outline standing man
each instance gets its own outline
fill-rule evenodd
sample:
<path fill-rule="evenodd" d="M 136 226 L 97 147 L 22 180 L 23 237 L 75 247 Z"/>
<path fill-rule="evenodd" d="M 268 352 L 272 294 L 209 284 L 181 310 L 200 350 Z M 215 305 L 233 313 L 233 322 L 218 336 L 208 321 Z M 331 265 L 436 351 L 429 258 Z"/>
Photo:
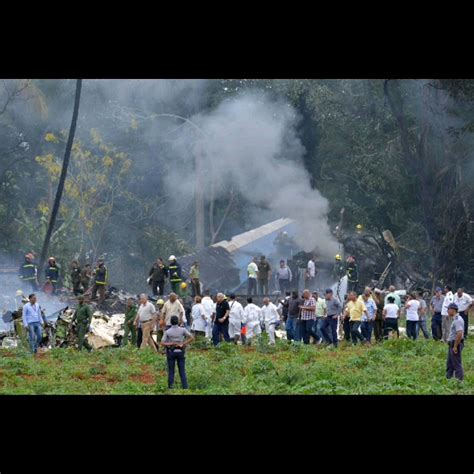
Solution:
<path fill-rule="evenodd" d="M 257 276 L 258 272 L 257 259 L 255 256 L 252 261 L 249 264 L 247 268 L 248 282 L 248 295 L 252 297 L 252 294 L 256 295 L 257 293 Z"/>
<path fill-rule="evenodd" d="M 37 268 L 36 264 L 34 262 L 34 257 L 32 253 L 27 253 L 25 257 L 24 261 L 19 270 L 19 277 L 22 282 L 29 286 L 33 291 L 37 291 L 38 287 Z"/>
<path fill-rule="evenodd" d="M 76 296 L 83 293 L 83 291 L 81 288 L 81 269 L 77 260 L 73 260 L 71 264 L 70 275 L 71 280 L 73 289 L 73 294 Z"/>
<path fill-rule="evenodd" d="M 140 304 L 135 319 L 135 327 L 138 327 L 138 323 L 140 322 L 142 330 L 142 342 L 140 348 L 141 350 L 148 346 L 152 348 L 156 353 L 157 351 L 153 338 L 152 340 L 152 333 L 153 329 L 156 324 L 156 313 L 155 306 L 149 301 L 146 294 L 141 294 L 139 299 Z"/>
<path fill-rule="evenodd" d="M 288 301 L 288 317 L 285 324 L 287 335 L 287 341 L 300 340 L 297 333 L 298 319 L 300 311 L 300 306 L 303 302 L 299 296 L 297 290 L 293 290 L 291 296 Z"/>
<path fill-rule="evenodd" d="M 153 295 L 156 296 L 158 295 L 163 296 L 164 292 L 165 279 L 167 275 L 167 270 L 162 258 L 160 256 L 156 261 L 151 268 L 149 272 L 149 277 L 151 277 L 151 283 Z"/>
<path fill-rule="evenodd" d="M 453 377 L 453 373 L 458 380 L 462 381 L 464 378 L 464 372 L 462 364 L 462 359 L 461 357 L 464 344 L 463 336 L 465 331 L 463 318 L 458 313 L 458 308 L 456 304 L 452 303 L 448 305 L 448 316 L 451 323 L 449 336 L 448 337 L 448 344 L 449 346 L 448 351 L 446 377 L 449 379 Z"/>
<path fill-rule="evenodd" d="M 129 334 L 131 334 L 131 342 L 134 347 L 137 343 L 137 329 L 135 325 L 135 321 L 137 312 L 137 307 L 134 303 L 132 298 L 127 298 L 127 306 L 125 314 L 124 327 L 124 333 L 122 341 L 122 346 L 126 346 L 129 341 Z"/>
<path fill-rule="evenodd" d="M 86 339 L 86 336 L 88 332 L 92 317 L 92 312 L 90 307 L 86 304 L 84 304 L 84 296 L 80 295 L 78 298 L 78 306 L 71 321 L 76 321 L 76 327 L 78 338 L 78 350 L 80 350 L 84 347 L 90 352 L 92 348 Z"/>
<path fill-rule="evenodd" d="M 355 261 L 355 256 L 349 256 L 346 263 L 346 273 L 348 277 L 348 291 L 357 291 L 359 276 L 358 267 Z"/>
<path fill-rule="evenodd" d="M 471 306 L 473 306 L 473 301 L 472 297 L 468 294 L 464 292 L 464 288 L 459 288 L 454 296 L 453 301 L 458 307 L 458 313 L 462 318 L 464 322 L 464 339 L 468 339 L 468 313 Z"/>
<path fill-rule="evenodd" d="M 307 264 L 306 278 L 307 277 L 306 285 L 311 291 L 314 287 L 314 285 L 316 274 L 315 256 L 311 256 Z"/>
<path fill-rule="evenodd" d="M 429 334 L 428 330 L 427 325 L 428 310 L 426 302 L 423 297 L 423 292 L 421 291 L 416 294 L 417 299 L 420 303 L 419 316 L 419 321 L 418 332 L 420 328 L 421 329 L 425 338 L 425 339 L 429 339 Z M 417 336 L 418 338 L 418 333 Z"/>
<path fill-rule="evenodd" d="M 278 268 L 276 277 L 278 281 L 278 285 L 281 295 L 285 294 L 287 290 L 289 290 L 292 279 L 292 273 L 289 267 L 286 265 L 285 260 L 280 260 L 280 267 Z"/>
<path fill-rule="evenodd" d="M 182 281 L 182 277 L 181 266 L 177 261 L 175 256 L 171 255 L 169 258 L 168 272 L 172 291 L 173 293 L 180 294 L 180 285 Z"/>
<path fill-rule="evenodd" d="M 261 329 L 260 322 L 262 317 L 261 313 L 261 309 L 255 304 L 253 302 L 252 298 L 248 296 L 247 300 L 247 304 L 244 310 L 244 315 L 243 322 L 245 326 L 246 332 L 246 344 L 250 345 L 253 338 L 261 334 Z"/>
<path fill-rule="evenodd" d="M 97 266 L 94 272 L 94 284 L 92 290 L 92 300 L 96 300 L 97 290 L 99 293 L 99 303 L 101 303 L 105 300 L 105 296 L 106 286 L 108 282 L 108 274 L 103 257 L 98 260 Z"/>
<path fill-rule="evenodd" d="M 451 322 L 449 318 L 448 311 L 448 306 L 454 302 L 454 295 L 451 286 L 447 285 L 444 288 L 444 298 L 442 307 L 441 311 L 442 319 L 442 336 L 443 342 L 448 342 L 448 336 L 450 332 Z"/>
<path fill-rule="evenodd" d="M 39 346 L 42 341 L 42 326 L 46 324 L 46 322 L 43 317 L 40 306 L 37 302 L 36 295 L 31 293 L 28 298 L 30 301 L 23 306 L 22 313 L 23 325 L 25 329 L 29 331 L 29 340 L 31 351 L 36 354 Z"/>
<path fill-rule="evenodd" d="M 174 382 L 175 367 L 177 363 L 183 389 L 187 389 L 188 385 L 185 368 L 185 346 L 195 339 L 187 329 L 178 326 L 178 316 L 172 316 L 170 321 L 172 327 L 165 331 L 161 343 L 165 348 L 166 346 L 168 367 L 168 388 L 172 390 Z"/>
<path fill-rule="evenodd" d="M 206 319 L 206 325 L 205 330 L 206 334 L 206 338 L 210 340 L 212 337 L 212 325 L 213 317 L 215 313 L 216 304 L 210 296 L 210 290 L 206 288 L 204 292 L 204 296 L 202 299 L 202 303 Z"/>
<path fill-rule="evenodd" d="M 220 335 L 222 334 L 224 338 L 225 342 L 231 342 L 228 331 L 229 325 L 230 307 L 228 302 L 227 302 L 223 293 L 218 293 L 216 297 L 216 306 L 212 332 L 212 338 L 214 346 L 218 345 L 220 341 Z"/>
<path fill-rule="evenodd" d="M 383 340 L 384 322 L 383 314 L 384 304 L 384 299 L 382 295 L 382 291 L 379 289 L 374 289 L 374 293 L 373 298 L 377 308 L 374 323 L 374 334 L 376 342 L 380 342 Z"/>
<path fill-rule="evenodd" d="M 263 300 L 263 305 L 261 309 L 261 313 L 262 321 L 264 324 L 265 330 L 269 337 L 269 345 L 275 345 L 275 325 L 280 319 L 276 306 L 272 303 L 271 303 L 269 298 L 265 297 Z"/>
<path fill-rule="evenodd" d="M 234 340 L 236 345 L 241 336 L 242 324 L 244 316 L 244 310 L 242 304 L 236 300 L 236 295 L 232 292 L 229 297 L 230 297 L 230 301 L 229 305 L 230 309 L 229 320 L 229 334 L 230 338 Z"/>
<path fill-rule="evenodd" d="M 46 269 L 45 270 L 45 277 L 47 282 L 49 281 L 52 285 L 52 292 L 53 294 L 56 290 L 59 279 L 59 269 L 56 263 L 55 257 L 50 257 L 48 260 L 48 265 Z"/>
<path fill-rule="evenodd" d="M 298 340 L 302 339 L 304 344 L 309 344 L 310 340 L 311 331 L 314 323 L 315 318 L 316 302 L 311 293 L 309 289 L 305 289 L 303 293 L 303 304 L 299 306 L 300 312 L 298 323 L 299 328 L 298 331 Z"/>
<path fill-rule="evenodd" d="M 196 296 L 201 296 L 200 276 L 199 263 L 198 261 L 194 261 L 193 265 L 191 266 L 189 276 L 191 280 L 192 290 L 192 295 L 193 299 Z"/>
<path fill-rule="evenodd" d="M 335 262 L 332 270 L 331 277 L 335 280 L 339 280 L 344 276 L 345 272 L 344 264 L 343 264 L 341 255 L 337 254 L 335 257 Z"/>
<path fill-rule="evenodd" d="M 169 300 L 165 302 L 161 311 L 161 315 L 160 317 L 162 322 L 161 325 L 168 329 L 171 327 L 171 316 L 178 316 L 178 323 L 180 326 L 183 324 L 184 316 L 185 311 L 183 306 L 179 300 L 176 293 L 170 293 Z"/>
<path fill-rule="evenodd" d="M 359 339 L 362 342 L 364 339 L 360 331 L 360 327 L 363 313 L 367 316 L 368 313 L 364 303 L 362 300 L 358 299 L 356 292 L 350 291 L 348 298 L 349 302 L 347 303 L 346 310 L 346 314 L 349 318 L 350 326 L 350 332 L 353 345 L 356 345 Z"/>
<path fill-rule="evenodd" d="M 333 344 L 334 347 L 337 347 L 338 342 L 337 333 L 337 325 L 338 317 L 342 311 L 342 306 L 338 299 L 334 297 L 332 289 L 328 288 L 325 292 L 326 306 L 326 311 L 327 315 L 324 319 L 321 331 L 323 338 L 328 344 Z"/>
<path fill-rule="evenodd" d="M 85 264 L 84 268 L 81 273 L 81 283 L 83 287 L 85 293 L 89 290 L 90 284 L 92 277 L 92 273 L 91 264 L 87 263 L 88 264 Z"/>
<path fill-rule="evenodd" d="M 442 340 L 442 317 L 441 313 L 444 300 L 444 296 L 442 294 L 442 289 L 438 286 L 435 290 L 435 295 L 431 298 L 430 305 L 432 312 L 431 328 L 432 332 L 432 336 L 434 340 Z"/>
<path fill-rule="evenodd" d="M 268 284 L 271 277 L 271 268 L 270 263 L 266 259 L 266 257 L 262 255 L 258 264 L 258 277 L 259 295 L 268 295 Z"/>
<path fill-rule="evenodd" d="M 370 290 L 365 290 L 362 296 L 363 301 L 367 310 L 367 314 L 362 316 L 361 323 L 361 332 L 369 345 L 371 342 L 372 332 L 376 315 L 377 310 L 377 306 L 373 298 Z"/>
<path fill-rule="evenodd" d="M 313 292 L 313 296 L 316 302 L 315 316 L 315 320 L 313 328 L 313 336 L 316 342 L 319 344 L 323 341 L 322 331 L 322 327 L 323 321 L 326 316 L 327 312 L 327 306 L 326 299 L 320 297 L 317 291 Z"/>

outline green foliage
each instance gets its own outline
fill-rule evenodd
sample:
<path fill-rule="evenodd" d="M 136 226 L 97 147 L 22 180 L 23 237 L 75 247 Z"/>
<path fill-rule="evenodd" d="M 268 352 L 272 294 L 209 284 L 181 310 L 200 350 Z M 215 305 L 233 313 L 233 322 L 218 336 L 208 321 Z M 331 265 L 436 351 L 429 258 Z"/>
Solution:
<path fill-rule="evenodd" d="M 128 348 L 97 351 L 90 353 L 66 349 L 55 349 L 38 358 L 19 350 L 2 350 L 0 360 L 0 394 L 193 394 L 470 394 L 474 394 L 474 351 L 469 344 L 464 349 L 463 358 L 466 375 L 464 383 L 445 379 L 446 345 L 435 341 L 396 339 L 368 347 L 346 345 L 332 351 L 316 346 L 295 346 L 287 344 L 277 344 L 272 353 L 262 353 L 255 347 L 245 347 L 226 344 L 216 348 L 199 349 L 194 346 L 187 351 L 186 362 L 190 391 L 181 390 L 178 377 L 175 388 L 171 393 L 167 388 L 167 370 L 165 355 Z"/>

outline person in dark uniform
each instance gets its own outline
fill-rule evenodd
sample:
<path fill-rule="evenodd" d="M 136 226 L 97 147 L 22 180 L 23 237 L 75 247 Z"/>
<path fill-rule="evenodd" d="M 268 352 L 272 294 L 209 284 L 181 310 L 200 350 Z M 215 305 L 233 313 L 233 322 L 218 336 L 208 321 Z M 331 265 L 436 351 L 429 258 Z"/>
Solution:
<path fill-rule="evenodd" d="M 29 285 L 33 291 L 37 291 L 38 287 L 37 267 L 33 260 L 34 260 L 34 256 L 31 252 L 25 255 L 25 259 L 19 270 L 19 274 L 20 280 L 24 283 Z"/>
<path fill-rule="evenodd" d="M 56 291 L 59 279 L 59 269 L 56 262 L 55 257 L 50 257 L 48 260 L 48 265 L 46 269 L 45 268 L 45 273 L 46 281 L 51 283 L 52 287 L 52 289 L 51 293 L 54 293 Z"/>
<path fill-rule="evenodd" d="M 86 339 L 86 336 L 88 332 L 92 317 L 92 311 L 90 307 L 86 304 L 84 304 L 84 296 L 80 295 L 78 298 L 78 307 L 77 307 L 73 317 L 73 321 L 76 321 L 77 326 L 76 327 L 78 338 L 78 348 L 80 351 L 84 347 L 90 352 L 92 348 Z"/>
<path fill-rule="evenodd" d="M 171 318 L 171 327 L 165 331 L 161 343 L 166 349 L 168 366 L 168 388 L 172 390 L 174 383 L 175 367 L 177 363 L 183 390 L 188 388 L 185 366 L 185 346 L 195 339 L 187 329 L 178 326 L 179 320 L 177 316 L 173 315 Z"/>
<path fill-rule="evenodd" d="M 348 292 L 357 291 L 358 282 L 359 278 L 358 266 L 355 262 L 355 256 L 349 256 L 346 263 L 346 274 L 348 278 Z"/>
<path fill-rule="evenodd" d="M 454 375 L 461 382 L 464 378 L 464 372 L 462 364 L 462 352 L 464 345 L 464 320 L 458 313 L 458 307 L 455 303 L 451 303 L 448 307 L 448 315 L 451 323 L 448 338 L 448 350 L 446 372 L 446 376 L 449 380 Z"/>
<path fill-rule="evenodd" d="M 229 335 L 228 330 L 229 324 L 230 308 L 229 304 L 226 300 L 224 294 L 218 293 L 216 297 L 216 303 L 215 316 L 213 321 L 212 336 L 213 345 L 217 346 L 220 341 L 220 335 L 222 334 L 226 342 L 230 342 L 232 341 Z"/>

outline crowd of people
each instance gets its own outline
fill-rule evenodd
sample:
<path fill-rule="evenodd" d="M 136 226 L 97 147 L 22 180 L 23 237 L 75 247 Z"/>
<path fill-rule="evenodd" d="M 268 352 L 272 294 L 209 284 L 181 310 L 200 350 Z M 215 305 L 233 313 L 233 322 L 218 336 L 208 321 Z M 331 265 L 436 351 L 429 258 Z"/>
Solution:
<path fill-rule="evenodd" d="M 344 274 L 348 275 L 348 292 L 342 303 L 330 287 L 324 291 L 306 289 L 301 293 L 297 290 L 290 291 L 293 275 L 285 260 L 281 260 L 275 277 L 280 293 L 272 302 L 268 295 L 272 269 L 265 257 L 255 258 L 248 264 L 248 294 L 244 301 L 239 301 L 235 294 L 218 293 L 213 297 L 208 289 L 202 292 L 199 274 L 199 262 L 194 262 L 189 275 L 192 295 L 187 294 L 187 286 L 175 256 L 171 255 L 166 265 L 161 257 L 151 267 L 148 280 L 154 296 L 160 296 L 155 305 L 146 294 L 140 295 L 138 303 L 131 298 L 127 301 L 122 345 L 132 344 L 157 351 L 162 343 L 168 354 L 170 386 L 174 384 L 174 366 L 178 365 L 183 386 L 187 385 L 184 365 L 186 345 L 193 341 L 208 340 L 215 346 L 223 342 L 249 345 L 266 333 L 269 345 L 275 345 L 278 329 L 288 342 L 338 347 L 339 343 L 370 344 L 400 336 L 400 320 L 405 319 L 406 337 L 417 340 L 421 332 L 424 338 L 449 343 L 447 377 L 463 378 L 461 355 L 464 343 L 468 336 L 468 313 L 474 301 L 461 287 L 454 294 L 451 287 L 437 288 L 430 299 L 420 292 L 408 293 L 404 303 L 393 285 L 386 290 L 366 287 L 359 295 L 357 291 L 358 273 L 354 257 L 349 257 L 345 266 L 337 254 L 334 272 L 339 278 Z M 84 298 L 89 294 L 93 301 L 99 293 L 99 303 L 104 300 L 109 275 L 103 259 L 99 259 L 94 270 L 87 264 L 82 270 L 77 261 L 72 262 L 70 273 L 73 293 L 78 297 L 78 305 L 74 317 L 77 325 L 78 347 L 90 349 L 86 336 L 93 313 Z M 36 295 L 32 294 L 23 311 L 24 326 L 28 329 L 32 352 L 37 351 L 42 321 Z M 29 253 L 20 269 L 20 278 L 34 290 L 38 288 L 37 269 Z M 45 286 L 51 285 L 54 292 L 60 273 L 53 256 L 48 263 Z M 305 283 L 313 283 L 316 273 L 314 259 L 308 261 Z M 172 290 L 166 300 L 162 298 L 167 278 Z M 258 293 L 264 296 L 260 305 L 255 304 L 253 298 Z M 431 314 L 431 335 L 427 325 Z"/>

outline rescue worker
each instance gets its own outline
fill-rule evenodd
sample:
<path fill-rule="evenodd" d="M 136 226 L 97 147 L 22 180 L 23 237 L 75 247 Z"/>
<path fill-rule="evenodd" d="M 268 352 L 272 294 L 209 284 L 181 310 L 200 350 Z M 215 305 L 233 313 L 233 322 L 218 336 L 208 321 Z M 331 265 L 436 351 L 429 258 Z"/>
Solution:
<path fill-rule="evenodd" d="M 358 266 L 355 262 L 355 256 L 349 256 L 346 263 L 346 272 L 348 279 L 348 291 L 357 291 L 358 282 L 359 278 Z"/>
<path fill-rule="evenodd" d="M 305 284 L 308 289 L 313 290 L 315 285 L 316 271 L 316 264 L 315 262 L 316 258 L 315 256 L 311 256 L 307 264 L 306 273 L 306 280 Z"/>
<path fill-rule="evenodd" d="M 50 257 L 48 260 L 48 265 L 45 271 L 46 282 L 47 281 L 51 282 L 53 289 L 52 293 L 54 293 L 56 290 L 59 278 L 59 269 L 56 262 L 55 257 Z"/>
<path fill-rule="evenodd" d="M 257 293 L 257 278 L 258 272 L 257 259 L 258 258 L 254 257 L 247 267 L 248 285 L 248 289 L 247 293 L 250 297 L 252 294 L 256 295 Z"/>
<path fill-rule="evenodd" d="M 177 363 L 183 389 L 187 389 L 188 385 L 185 368 L 185 346 L 194 340 L 194 338 L 190 332 L 186 329 L 178 326 L 179 318 L 175 315 L 171 317 L 171 327 L 165 331 L 161 345 L 165 347 L 167 352 L 168 372 L 168 388 L 172 390 L 174 383 L 175 365 Z"/>
<path fill-rule="evenodd" d="M 335 257 L 335 262 L 332 270 L 331 277 L 335 280 L 339 280 L 344 276 L 345 272 L 344 264 L 343 264 L 341 255 L 337 254 Z"/>
<path fill-rule="evenodd" d="M 89 290 L 90 284 L 92 277 L 92 270 L 91 265 L 90 263 L 86 263 L 83 270 L 81 272 L 81 282 L 83 289 L 84 293 L 85 293 Z"/>
<path fill-rule="evenodd" d="M 163 306 L 164 306 L 165 302 L 165 301 L 161 298 L 157 300 L 156 305 L 157 318 L 156 331 L 157 341 L 159 342 L 163 336 L 164 330 L 163 332 L 164 326 L 164 325 L 161 318 Z"/>
<path fill-rule="evenodd" d="M 201 296 L 200 277 L 199 263 L 198 261 L 194 261 L 193 265 L 191 266 L 189 276 L 191 280 L 192 297 L 194 298 L 196 296 Z"/>
<path fill-rule="evenodd" d="M 90 306 L 84 303 L 84 296 L 80 295 L 78 298 L 78 306 L 75 311 L 72 321 L 76 321 L 76 328 L 78 339 L 78 350 L 80 350 L 84 347 L 90 352 L 92 348 L 86 339 L 86 336 L 88 332 L 92 317 L 92 312 Z"/>
<path fill-rule="evenodd" d="M 280 266 L 276 273 L 276 277 L 279 289 L 282 295 L 286 293 L 290 288 L 290 284 L 292 280 L 292 273 L 290 269 L 283 258 L 280 262 Z"/>
<path fill-rule="evenodd" d="M 448 304 L 448 316 L 451 324 L 450 327 L 450 331 L 448 337 L 448 353 L 446 371 L 446 376 L 449 380 L 454 375 L 461 382 L 464 378 L 464 372 L 462 364 L 462 352 L 464 345 L 464 333 L 465 331 L 463 318 L 458 313 L 458 306 L 454 303 Z"/>
<path fill-rule="evenodd" d="M 96 300 L 97 290 L 99 293 L 99 303 L 101 303 L 105 300 L 105 296 L 106 286 L 108 282 L 108 273 L 103 258 L 98 260 L 96 269 L 94 271 L 94 284 L 92 290 L 92 300 Z"/>
<path fill-rule="evenodd" d="M 280 317 L 277 310 L 276 306 L 272 303 L 271 303 L 269 298 L 265 297 L 263 300 L 263 305 L 261 309 L 261 316 L 263 324 L 264 324 L 265 330 L 269 337 L 269 345 L 275 345 L 275 328 L 276 324 L 280 321 Z"/>
<path fill-rule="evenodd" d="M 245 325 L 246 333 L 246 342 L 249 346 L 253 338 L 261 334 L 261 330 L 260 321 L 262 317 L 261 310 L 257 305 L 253 303 L 253 299 L 249 296 L 247 299 L 247 304 L 244 310 L 243 324 Z"/>
<path fill-rule="evenodd" d="M 179 286 L 179 294 L 183 301 L 188 298 L 188 286 L 186 282 L 181 282 L 181 283 Z M 184 304 L 183 305 L 184 307 Z"/>
<path fill-rule="evenodd" d="M 134 323 L 136 316 L 137 311 L 137 307 L 134 302 L 133 298 L 127 298 L 127 307 L 125 312 L 124 329 L 124 334 L 122 340 L 122 345 L 123 347 L 127 345 L 129 341 L 129 335 L 131 335 L 131 343 L 135 346 L 137 342 L 137 329 Z"/>
<path fill-rule="evenodd" d="M 258 286 L 260 295 L 264 295 L 268 294 L 268 284 L 271 277 L 271 266 L 264 255 L 262 255 L 258 264 Z"/>
<path fill-rule="evenodd" d="M 83 293 L 83 291 L 81 287 L 81 269 L 77 260 L 73 260 L 71 264 L 70 275 L 71 280 L 72 284 L 73 294 L 76 296 Z"/>
<path fill-rule="evenodd" d="M 37 291 L 38 287 L 37 267 L 34 261 L 34 257 L 32 253 L 27 253 L 25 257 L 24 261 L 19 270 L 19 277 L 21 281 L 30 286 L 33 291 Z"/>
<path fill-rule="evenodd" d="M 171 287 L 173 293 L 180 294 L 180 286 L 182 279 L 181 267 L 177 261 L 175 256 L 171 255 L 169 258 L 168 270 Z"/>
<path fill-rule="evenodd" d="M 191 310 L 192 316 L 192 320 L 191 331 L 194 336 L 197 340 L 204 339 L 206 334 L 206 328 L 207 322 L 206 317 L 205 310 L 203 305 L 201 296 L 198 295 L 194 297 L 194 303 Z"/>
<path fill-rule="evenodd" d="M 230 309 L 229 320 L 229 330 L 228 328 L 230 338 L 233 339 L 236 345 L 241 337 L 242 324 L 244 316 L 244 310 L 242 304 L 236 299 L 236 295 L 232 292 L 229 296 L 230 300 L 229 305 Z"/>
<path fill-rule="evenodd" d="M 153 295 L 156 296 L 158 295 L 163 296 L 164 292 L 165 279 L 167 278 L 168 271 L 161 257 L 159 257 L 156 261 L 151 268 L 149 272 L 149 277 L 151 277 L 151 283 Z"/>

